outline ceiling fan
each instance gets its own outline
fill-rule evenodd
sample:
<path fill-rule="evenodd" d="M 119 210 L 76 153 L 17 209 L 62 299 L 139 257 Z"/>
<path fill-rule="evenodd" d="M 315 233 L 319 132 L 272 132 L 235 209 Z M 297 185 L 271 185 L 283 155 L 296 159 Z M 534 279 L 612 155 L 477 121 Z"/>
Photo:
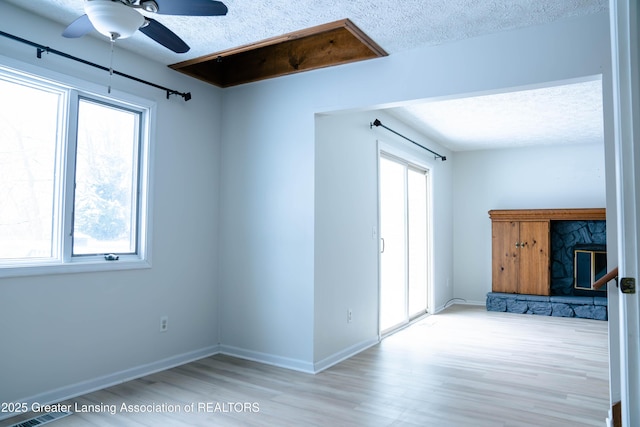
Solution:
<path fill-rule="evenodd" d="M 129 37 L 138 30 L 161 45 L 177 53 L 186 53 L 190 48 L 182 39 L 161 23 L 147 16 L 146 13 L 151 14 L 194 16 L 217 16 L 226 15 L 228 9 L 222 2 L 213 0 L 84 0 L 84 6 L 85 14 L 74 21 L 63 31 L 62 35 L 67 38 L 76 38 L 81 37 L 95 29 L 113 41 Z"/>

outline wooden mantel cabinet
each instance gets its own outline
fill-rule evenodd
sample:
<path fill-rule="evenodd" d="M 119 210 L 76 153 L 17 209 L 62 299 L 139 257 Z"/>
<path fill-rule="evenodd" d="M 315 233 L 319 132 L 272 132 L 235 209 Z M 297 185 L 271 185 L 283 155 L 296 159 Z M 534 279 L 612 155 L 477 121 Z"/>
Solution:
<path fill-rule="evenodd" d="M 549 295 L 550 289 L 550 221 L 513 221 L 492 221 L 492 255 L 493 259 L 492 274 L 492 292 L 498 292 L 541 295 Z"/>
<path fill-rule="evenodd" d="M 550 236 L 551 220 L 605 220 L 605 209 L 595 209 L 545 209 L 523 210 L 490 210 L 489 215 L 492 222 L 492 291 L 496 292 L 538 295 L 550 295 L 550 260 L 551 240 Z"/>

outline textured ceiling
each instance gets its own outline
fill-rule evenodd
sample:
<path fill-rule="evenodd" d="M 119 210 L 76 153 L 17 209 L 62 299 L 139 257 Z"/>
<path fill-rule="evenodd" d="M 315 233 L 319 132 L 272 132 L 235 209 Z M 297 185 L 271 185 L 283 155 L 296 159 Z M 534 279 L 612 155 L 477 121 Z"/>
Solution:
<path fill-rule="evenodd" d="M 601 79 L 544 88 L 417 104 L 386 110 L 392 115 L 415 128 L 432 139 L 455 151 L 539 145 L 589 143 L 600 143 L 604 141 Z"/>
<path fill-rule="evenodd" d="M 175 54 L 156 44 L 140 33 L 120 42 L 121 46 L 134 50 L 166 65 L 255 42 L 268 38 L 347 18 L 351 21 L 390 54 L 420 46 L 438 44 L 494 32 L 551 22 L 563 18 L 594 13 L 607 9 L 608 0 L 355 0 L 223 0 L 230 10 L 225 17 L 186 17 L 159 15 L 154 17 L 181 37 L 192 48 L 187 54 Z M 83 14 L 83 0 L 2 0 L 66 25 Z"/>
<path fill-rule="evenodd" d="M 139 33 L 130 38 L 118 41 L 119 47 L 133 51 L 166 65 L 260 41 L 264 39 L 347 18 L 390 54 L 423 46 L 435 45 L 491 33 L 547 23 L 566 18 L 596 13 L 607 10 L 609 0 L 341 0 L 223 0 L 230 12 L 223 17 L 187 17 L 158 15 L 154 17 L 181 37 L 192 48 L 187 54 L 175 54 Z M 602 139 L 602 119 L 599 81 L 540 90 L 429 103 L 394 110 L 394 114 L 453 150 L 483 149 L 497 146 L 577 142 L 577 134 L 583 142 Z M 83 14 L 83 0 L 1 0 L 65 25 Z M 37 41 L 56 48 L 55 40 Z M 553 107 L 564 114 L 549 113 Z M 96 31 L 91 36 L 102 37 Z"/>

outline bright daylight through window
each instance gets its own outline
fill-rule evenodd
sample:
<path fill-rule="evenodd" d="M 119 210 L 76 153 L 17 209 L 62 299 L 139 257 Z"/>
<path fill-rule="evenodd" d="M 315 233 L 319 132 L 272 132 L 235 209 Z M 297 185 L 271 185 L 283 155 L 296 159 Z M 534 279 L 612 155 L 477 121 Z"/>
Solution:
<path fill-rule="evenodd" d="M 106 254 L 114 254 L 122 261 L 145 261 L 146 235 L 146 175 L 148 159 L 147 141 L 149 108 L 94 96 L 80 91 L 0 69 L 0 169 L 2 176 L 0 183 L 0 272 L 11 268 L 108 263 Z"/>
<path fill-rule="evenodd" d="M 103 104 L 81 99 L 79 105 L 75 177 L 76 186 L 75 193 L 73 225 L 73 254 L 136 253 L 136 216 L 138 145 L 140 113 L 129 111 Z"/>

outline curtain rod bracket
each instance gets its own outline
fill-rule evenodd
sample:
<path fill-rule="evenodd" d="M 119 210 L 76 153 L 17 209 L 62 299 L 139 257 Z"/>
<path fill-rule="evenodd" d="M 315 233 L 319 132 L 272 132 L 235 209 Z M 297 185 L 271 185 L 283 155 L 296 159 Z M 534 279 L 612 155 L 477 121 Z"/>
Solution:
<path fill-rule="evenodd" d="M 50 50 L 50 48 L 48 47 L 38 47 L 37 50 L 37 58 L 40 59 L 42 58 L 42 53 L 44 52 L 48 54 Z"/>
<path fill-rule="evenodd" d="M 171 95 L 175 95 L 180 96 L 184 99 L 185 102 L 190 100 L 191 98 L 191 92 L 183 93 L 173 90 L 167 90 L 166 93 L 166 98 L 169 99 Z"/>
<path fill-rule="evenodd" d="M 401 137 L 423 149 L 433 154 L 435 159 L 439 159 L 438 158 L 442 161 L 446 161 L 446 156 L 443 156 L 429 149 L 399 133 L 393 130 L 382 124 L 380 120 L 376 119 L 375 118 L 374 122 L 370 123 L 370 130 L 374 126 L 378 127 L 380 126 L 397 135 Z"/>

